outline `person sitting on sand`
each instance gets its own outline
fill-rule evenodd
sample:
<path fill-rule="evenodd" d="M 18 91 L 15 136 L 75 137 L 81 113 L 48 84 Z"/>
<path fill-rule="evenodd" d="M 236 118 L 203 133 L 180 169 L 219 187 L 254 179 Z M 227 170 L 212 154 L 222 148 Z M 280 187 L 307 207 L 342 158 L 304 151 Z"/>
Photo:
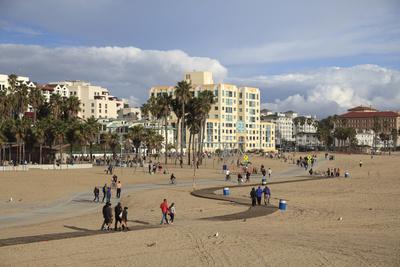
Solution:
<path fill-rule="evenodd" d="M 250 193 L 250 195 L 252 202 L 252 204 L 253 208 L 256 204 L 256 198 L 257 200 L 256 195 L 256 191 L 254 187 L 253 187 Z"/>

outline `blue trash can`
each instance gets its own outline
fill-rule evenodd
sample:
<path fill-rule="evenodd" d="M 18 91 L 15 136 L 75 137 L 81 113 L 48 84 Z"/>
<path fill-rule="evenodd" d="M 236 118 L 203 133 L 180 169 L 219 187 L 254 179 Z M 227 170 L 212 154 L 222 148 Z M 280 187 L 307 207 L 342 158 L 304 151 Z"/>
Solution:
<path fill-rule="evenodd" d="M 227 187 L 223 189 L 223 194 L 224 196 L 228 196 L 230 193 L 229 187 L 228 189 Z"/>
<path fill-rule="evenodd" d="M 286 200 L 280 199 L 279 204 L 279 209 L 282 210 L 286 210 L 287 206 Z"/>

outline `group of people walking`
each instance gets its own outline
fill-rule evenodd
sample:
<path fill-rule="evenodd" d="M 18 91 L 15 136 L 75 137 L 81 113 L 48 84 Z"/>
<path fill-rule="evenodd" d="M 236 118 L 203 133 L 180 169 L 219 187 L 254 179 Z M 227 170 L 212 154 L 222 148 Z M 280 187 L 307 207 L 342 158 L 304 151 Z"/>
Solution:
<path fill-rule="evenodd" d="M 160 225 L 165 224 L 173 224 L 175 216 L 176 210 L 175 205 L 173 202 L 169 207 L 168 204 L 167 199 L 164 199 L 162 203 L 160 204 L 160 208 L 162 213 L 162 217 L 160 223 Z M 169 216 L 169 221 L 168 218 L 168 214 Z"/>
<path fill-rule="evenodd" d="M 115 221 L 114 229 L 115 231 L 120 230 L 130 230 L 127 226 L 128 216 L 128 207 L 123 207 L 122 209 L 122 206 L 120 202 L 118 202 L 114 209 L 114 213 Z M 101 230 L 112 230 L 113 214 L 111 206 L 111 202 L 107 202 L 103 207 L 102 212 L 104 220 L 102 226 L 101 225 Z"/>
<path fill-rule="evenodd" d="M 117 181 L 118 179 L 119 178 L 115 175 L 112 177 L 111 186 L 108 186 L 106 182 L 102 188 L 103 197 L 102 199 L 102 203 L 106 202 L 111 202 L 112 192 L 112 188 L 116 188 L 116 198 L 121 198 L 122 185 L 121 181 Z M 99 199 L 100 191 L 99 187 L 95 186 L 93 193 L 94 193 L 94 197 L 93 202 L 100 202 Z"/>
<path fill-rule="evenodd" d="M 250 192 L 250 197 L 252 201 L 252 206 L 261 205 L 262 198 L 264 195 L 264 205 L 268 205 L 270 203 L 271 193 L 270 189 L 267 185 L 263 188 L 260 187 L 262 186 L 258 186 L 258 187 L 256 190 L 255 187 L 253 187 Z"/>

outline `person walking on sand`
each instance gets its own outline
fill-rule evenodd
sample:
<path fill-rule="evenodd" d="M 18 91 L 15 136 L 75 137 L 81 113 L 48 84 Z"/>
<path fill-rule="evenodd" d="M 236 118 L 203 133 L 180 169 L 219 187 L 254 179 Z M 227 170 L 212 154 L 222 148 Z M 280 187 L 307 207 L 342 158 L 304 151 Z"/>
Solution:
<path fill-rule="evenodd" d="M 101 230 L 110 230 L 110 226 L 112 222 L 112 213 L 111 204 L 112 203 L 108 202 L 103 206 L 103 210 L 102 211 L 104 220 L 102 226 L 101 225 Z M 105 229 L 105 226 L 107 226 L 107 229 Z"/>
<path fill-rule="evenodd" d="M 259 185 L 257 191 L 256 189 L 257 203 L 259 205 L 261 205 L 261 201 L 263 193 L 263 191 Z"/>
<path fill-rule="evenodd" d="M 174 203 L 172 203 L 169 208 L 170 222 L 172 224 L 173 224 L 175 216 L 176 211 Z"/>
<path fill-rule="evenodd" d="M 119 198 L 120 198 L 121 194 L 122 185 L 120 181 L 119 180 L 117 184 L 117 188 L 116 197 Z"/>
<path fill-rule="evenodd" d="M 359 166 L 362 167 L 362 163 L 363 164 L 361 160 L 360 159 Z"/>
<path fill-rule="evenodd" d="M 270 199 L 271 195 L 270 188 L 267 186 L 266 185 L 263 191 L 264 195 L 264 204 L 266 205 L 270 203 Z"/>
<path fill-rule="evenodd" d="M 111 202 L 111 195 L 112 197 L 111 192 L 111 187 L 107 187 L 106 197 L 106 201 L 109 202 Z"/>
<path fill-rule="evenodd" d="M 256 191 L 254 187 L 253 187 L 250 193 L 250 196 L 252 201 L 252 205 L 253 207 L 256 206 Z"/>
<path fill-rule="evenodd" d="M 105 184 L 102 188 L 103 197 L 102 202 L 103 204 L 106 197 L 107 184 Z"/>
<path fill-rule="evenodd" d="M 169 224 L 167 216 L 168 212 L 168 208 L 169 208 L 168 206 L 167 199 L 164 199 L 162 203 L 160 204 L 160 208 L 162 212 L 162 216 L 160 224 L 161 226 L 163 223 L 166 224 Z M 165 223 L 164 223 L 164 219 L 165 221 Z"/>
<path fill-rule="evenodd" d="M 117 231 L 118 229 L 118 221 L 122 226 L 122 207 L 120 202 L 117 202 L 119 203 L 115 206 L 114 210 L 115 214 L 114 212 L 115 218 L 115 226 L 114 230 Z"/>
<path fill-rule="evenodd" d="M 121 227 L 122 225 L 122 230 L 129 230 L 128 226 L 127 228 L 128 214 L 128 207 L 124 207 L 123 211 L 122 212 L 122 220 Z"/>
<path fill-rule="evenodd" d="M 268 171 L 269 179 L 271 179 L 272 172 L 271 168 L 268 168 Z"/>
<path fill-rule="evenodd" d="M 96 202 L 96 199 L 98 203 L 99 201 L 99 188 L 96 186 L 95 185 L 94 192 L 94 198 L 93 202 Z"/>

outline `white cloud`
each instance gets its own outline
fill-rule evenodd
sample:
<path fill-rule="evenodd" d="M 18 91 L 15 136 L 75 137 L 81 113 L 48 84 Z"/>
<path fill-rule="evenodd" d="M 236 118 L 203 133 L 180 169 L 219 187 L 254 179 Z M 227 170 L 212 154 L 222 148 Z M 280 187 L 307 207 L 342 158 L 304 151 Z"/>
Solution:
<path fill-rule="evenodd" d="M 383 110 L 400 110 L 400 71 L 386 68 L 375 65 L 356 65 L 358 66 L 343 68 L 334 67 L 319 69 L 301 73 L 294 73 L 281 75 L 259 76 L 247 79 L 236 78 L 231 80 L 238 83 L 254 85 L 260 87 L 264 101 L 263 107 L 277 111 L 294 110 L 306 114 L 315 114 L 321 117 L 336 113 L 336 114 L 344 112 L 349 108 L 358 105 L 371 105 Z"/>
<path fill-rule="evenodd" d="M 228 70 L 216 60 L 204 57 L 193 57 L 180 50 L 159 51 L 155 50 L 144 50 L 134 47 L 63 47 L 49 48 L 41 46 L 31 45 L 0 44 L 0 73 L 14 73 L 31 77 L 32 81 L 45 82 L 73 79 L 85 80 L 109 88 L 112 94 L 121 97 L 130 97 L 134 103 L 144 102 L 148 96 L 148 90 L 151 86 L 160 85 L 174 85 L 177 81 L 182 80 L 185 71 L 199 70 L 205 70 L 213 72 L 215 81 L 219 81 L 225 78 Z"/>

